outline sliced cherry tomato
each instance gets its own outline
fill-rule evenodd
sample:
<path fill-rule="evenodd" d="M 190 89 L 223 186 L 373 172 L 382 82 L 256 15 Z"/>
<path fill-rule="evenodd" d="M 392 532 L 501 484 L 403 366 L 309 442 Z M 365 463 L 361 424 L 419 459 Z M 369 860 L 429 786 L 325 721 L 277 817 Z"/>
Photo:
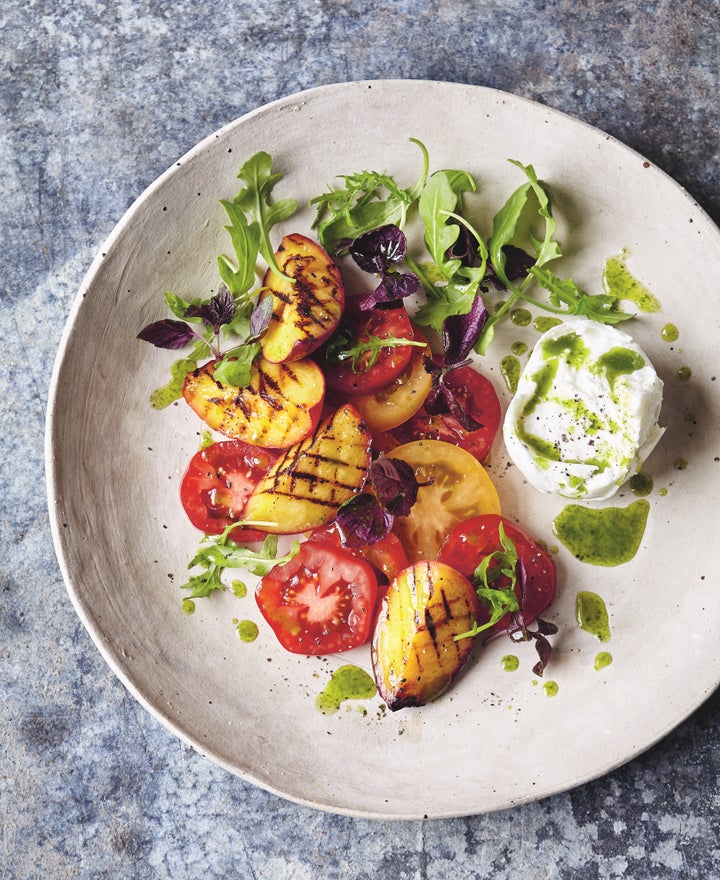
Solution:
<path fill-rule="evenodd" d="M 247 443 L 241 440 L 215 442 L 195 453 L 182 479 L 180 490 L 181 501 L 187 515 L 194 526 L 207 534 L 219 534 L 228 526 L 241 519 L 248 498 L 261 478 L 265 476 L 277 457 L 273 452 Z M 239 528 L 234 530 L 232 537 L 236 542 L 249 542 L 264 539 L 264 533 L 256 530 Z"/>
<path fill-rule="evenodd" d="M 416 346 L 406 345 L 395 345 L 381 348 L 373 363 L 373 354 L 369 351 L 363 352 L 356 367 L 351 359 L 323 366 L 328 389 L 346 396 L 355 396 L 372 394 L 387 386 L 400 376 L 409 364 Z M 356 343 L 367 342 L 370 337 L 415 340 L 415 333 L 407 312 L 404 307 L 363 311 L 356 305 L 358 297 L 348 299 L 340 329 L 347 331 Z"/>
<path fill-rule="evenodd" d="M 482 462 L 488 457 L 501 422 L 501 408 L 498 396 L 492 383 L 469 365 L 450 370 L 445 377 L 445 384 L 452 390 L 463 410 L 480 427 L 470 430 L 449 413 L 432 415 L 423 408 L 414 416 L 393 430 L 392 434 L 402 443 L 423 439 L 442 440 L 464 448 Z"/>
<path fill-rule="evenodd" d="M 405 369 L 393 382 L 374 393 L 353 397 L 352 403 L 360 412 L 368 428 L 372 433 L 388 431 L 398 426 L 417 413 L 422 406 L 432 386 L 432 378 L 425 368 L 424 361 L 428 349 L 413 347 L 409 364 Z M 419 341 L 427 342 L 421 331 L 414 327 L 415 338 Z"/>
<path fill-rule="evenodd" d="M 514 543 L 518 556 L 522 561 L 525 572 L 525 596 L 522 608 L 526 625 L 530 623 L 544 612 L 553 601 L 556 589 L 556 569 L 553 561 L 545 550 L 519 527 L 502 516 L 490 514 L 471 518 L 457 525 L 449 532 L 438 553 L 438 560 L 452 565 L 471 580 L 477 567 L 486 556 L 502 549 L 498 528 L 501 522 L 507 536 Z M 510 620 L 509 614 L 480 636 L 487 639 L 506 630 Z M 495 582 L 495 586 L 509 586 L 509 579 L 503 576 Z M 483 607 L 484 616 L 478 623 L 486 622 L 490 617 Z M 518 583 L 515 590 L 519 601 L 521 597 Z"/>
<path fill-rule="evenodd" d="M 363 644 L 368 640 L 375 609 L 377 593 L 377 580 L 370 565 L 350 552 L 336 547 L 329 543 L 310 539 L 301 544 L 300 550 L 286 565 L 277 565 L 259 581 L 255 594 L 258 607 L 283 647 L 290 652 L 311 655 L 323 655 L 348 650 Z"/>
<path fill-rule="evenodd" d="M 444 441 L 432 440 L 420 440 L 391 449 L 387 454 L 389 458 L 402 460 L 412 466 L 419 485 L 417 498 L 408 516 L 397 516 L 392 529 L 401 541 L 410 562 L 435 559 L 440 546 L 451 528 L 463 520 L 486 513 L 500 513 L 500 504 L 495 487 L 481 464 L 467 451 Z"/>

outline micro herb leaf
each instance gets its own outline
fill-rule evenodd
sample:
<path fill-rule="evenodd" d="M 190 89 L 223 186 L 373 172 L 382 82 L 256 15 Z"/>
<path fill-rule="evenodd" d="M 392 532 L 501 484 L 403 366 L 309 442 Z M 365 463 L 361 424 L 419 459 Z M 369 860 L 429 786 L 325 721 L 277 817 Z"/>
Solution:
<path fill-rule="evenodd" d="M 270 231 L 273 226 L 291 216 L 297 209 L 297 201 L 287 198 L 274 203 L 270 201 L 273 188 L 280 179 L 281 175 L 272 173 L 272 159 L 268 153 L 260 151 L 249 158 L 240 169 L 238 176 L 244 186 L 233 200 L 234 205 L 251 218 L 250 226 L 255 222 L 259 231 L 259 252 L 275 274 L 293 283 L 295 279 L 287 278 L 278 267 L 270 240 Z"/>
<path fill-rule="evenodd" d="M 351 361 L 352 370 L 357 373 L 366 372 L 376 364 L 379 356 L 383 349 L 407 346 L 426 348 L 426 343 L 418 340 L 411 340 L 404 337 L 389 336 L 381 337 L 371 334 L 360 339 L 356 338 L 349 329 L 339 328 L 325 348 L 325 363 L 342 363 L 346 361 Z"/>
<path fill-rule="evenodd" d="M 451 366 L 465 361 L 477 342 L 489 315 L 481 294 L 477 292 L 469 311 L 463 314 L 455 315 L 449 315 L 444 321 L 442 327 L 443 355 L 443 362 L 445 366 Z"/>
<path fill-rule="evenodd" d="M 359 308 L 364 311 L 370 310 L 382 304 L 395 303 L 415 293 L 420 286 L 420 279 L 412 272 L 403 273 L 392 271 L 387 271 L 383 275 L 381 280 L 377 287 L 369 293 L 361 296 L 358 301 Z"/>
<path fill-rule="evenodd" d="M 513 611 L 506 632 L 513 642 L 534 641 L 539 660 L 534 666 L 532 670 L 535 675 L 542 676 L 552 654 L 552 646 L 546 636 L 558 633 L 558 628 L 555 624 L 536 617 L 535 624 L 535 629 L 530 629 L 525 622 L 524 608 L 530 579 L 522 559 L 519 558 L 516 565 L 516 575 L 520 600 L 518 609 Z"/>
<path fill-rule="evenodd" d="M 250 383 L 252 363 L 261 350 L 258 342 L 248 342 L 228 352 L 222 359 L 216 362 L 213 373 L 214 379 L 223 384 L 239 387 L 245 387 Z"/>
<path fill-rule="evenodd" d="M 422 153 L 423 165 L 419 178 L 412 187 L 405 189 L 399 186 L 393 177 L 384 172 L 364 171 L 353 174 L 338 176 L 343 185 L 332 189 L 311 200 L 310 204 L 316 207 L 316 215 L 313 226 L 323 247 L 335 256 L 347 241 L 351 241 L 363 234 L 388 224 L 404 227 L 408 211 L 417 200 L 428 174 L 429 158 L 425 145 L 411 137 L 410 141 L 418 146 Z"/>
<path fill-rule="evenodd" d="M 251 313 L 249 321 L 249 332 L 251 340 L 259 338 L 269 325 L 273 311 L 273 300 L 272 296 L 264 296 L 258 300 Z"/>
<path fill-rule="evenodd" d="M 407 239 L 403 231 L 396 224 L 387 224 L 362 234 L 353 240 L 348 246 L 348 254 L 363 271 L 370 273 L 383 273 L 393 264 L 403 262 L 407 249 Z"/>
<path fill-rule="evenodd" d="M 176 350 L 184 347 L 197 337 L 196 333 L 187 323 L 172 319 L 162 319 L 145 326 L 137 335 L 138 340 L 149 342 L 158 348 Z"/>
<path fill-rule="evenodd" d="M 355 548 L 374 544 L 386 537 L 390 533 L 394 519 L 393 515 L 386 510 L 375 495 L 367 492 L 363 492 L 354 496 L 340 506 L 337 512 L 335 522 L 344 546 Z"/>
<path fill-rule="evenodd" d="M 407 516 L 415 503 L 420 485 L 416 477 L 414 469 L 408 463 L 398 459 L 392 459 L 385 455 L 381 455 L 370 464 L 369 474 L 371 482 L 379 503 L 390 513 L 395 516 Z"/>
<path fill-rule="evenodd" d="M 203 302 L 198 305 L 193 304 L 188 307 L 184 315 L 186 319 L 198 318 L 211 327 L 214 333 L 218 334 L 221 326 L 229 324 L 235 316 L 235 303 L 232 295 L 227 287 L 223 287 L 220 291 L 209 300 Z"/>

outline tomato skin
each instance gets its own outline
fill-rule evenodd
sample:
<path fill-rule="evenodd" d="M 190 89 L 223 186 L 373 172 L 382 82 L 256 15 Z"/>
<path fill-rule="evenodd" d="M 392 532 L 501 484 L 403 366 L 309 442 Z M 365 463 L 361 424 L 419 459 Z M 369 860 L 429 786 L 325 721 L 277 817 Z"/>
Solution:
<path fill-rule="evenodd" d="M 468 430 L 450 413 L 431 415 L 422 407 L 417 414 L 391 432 L 400 443 L 421 439 L 434 439 L 446 441 L 465 449 L 482 463 L 487 459 L 501 422 L 501 404 L 492 382 L 469 365 L 448 371 L 444 382 L 454 393 L 462 407 L 480 426 L 474 430 Z"/>
<path fill-rule="evenodd" d="M 489 514 L 471 518 L 458 524 L 449 532 L 438 553 L 438 560 L 453 566 L 471 580 L 475 570 L 485 556 L 502 549 L 498 527 L 502 523 L 505 533 L 514 542 L 519 558 L 523 563 L 526 575 L 526 594 L 523 608 L 525 623 L 530 624 L 548 608 L 554 599 L 557 581 L 555 564 L 548 554 L 538 543 L 519 527 L 504 517 L 494 514 Z M 485 641 L 506 631 L 510 621 L 510 613 L 479 637 Z M 489 619 L 489 615 L 481 602 L 484 616 L 477 623 L 482 623 Z M 520 601 L 520 584 L 515 589 Z M 502 586 L 502 579 L 497 583 Z"/>
<path fill-rule="evenodd" d="M 332 392 L 350 397 L 372 394 L 392 383 L 407 367 L 416 346 L 395 346 L 381 349 L 373 366 L 365 366 L 369 360 L 369 355 L 365 356 L 358 370 L 354 370 L 351 361 L 323 365 L 327 388 Z M 355 340 L 365 341 L 371 336 L 382 338 L 396 337 L 415 341 L 415 333 L 408 314 L 404 307 L 363 311 L 356 305 L 359 297 L 348 299 L 341 326 L 350 330 Z"/>
<path fill-rule="evenodd" d="M 377 595 L 377 580 L 370 564 L 351 553 L 328 542 L 309 539 L 301 544 L 300 550 L 286 565 L 277 565 L 258 582 L 255 595 L 259 610 L 272 629 L 281 645 L 291 653 L 308 655 L 325 655 L 353 649 L 368 641 L 374 617 Z"/>
<path fill-rule="evenodd" d="M 181 503 L 192 524 L 206 534 L 220 534 L 230 525 L 241 519 L 248 499 L 260 479 L 265 476 L 277 457 L 272 451 L 236 439 L 216 442 L 200 450 L 194 454 L 182 479 L 180 490 Z M 240 543 L 262 540 L 265 536 L 264 532 L 247 528 L 233 530 L 233 540 Z"/>

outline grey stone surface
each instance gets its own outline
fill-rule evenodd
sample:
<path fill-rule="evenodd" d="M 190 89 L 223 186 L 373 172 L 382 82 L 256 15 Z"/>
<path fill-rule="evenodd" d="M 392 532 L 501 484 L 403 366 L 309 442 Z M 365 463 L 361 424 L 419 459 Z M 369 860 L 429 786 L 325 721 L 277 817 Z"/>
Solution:
<path fill-rule="evenodd" d="M 307 87 L 352 79 L 409 77 L 462 81 L 505 89 L 561 109 L 620 138 L 676 178 L 718 222 L 720 215 L 719 161 L 720 103 L 720 5 L 716 0 L 590 1 L 392 0 L 372 6 L 359 0 L 260 0 L 201 5 L 189 0 L 5 0 L 0 9 L 0 316 L 2 455 L 0 462 L 0 677 L 4 697 L 0 706 L 0 878 L 185 878 L 463 880 L 533 878 L 708 878 L 720 876 L 720 799 L 718 795 L 720 697 L 714 695 L 695 715 L 633 763 L 576 790 L 504 813 L 438 822 L 382 823 L 328 815 L 289 803 L 230 776 L 178 741 L 141 708 L 106 667 L 69 604 L 51 545 L 43 482 L 43 429 L 52 361 L 72 300 L 94 253 L 137 194 L 198 140 L 255 106 Z"/>

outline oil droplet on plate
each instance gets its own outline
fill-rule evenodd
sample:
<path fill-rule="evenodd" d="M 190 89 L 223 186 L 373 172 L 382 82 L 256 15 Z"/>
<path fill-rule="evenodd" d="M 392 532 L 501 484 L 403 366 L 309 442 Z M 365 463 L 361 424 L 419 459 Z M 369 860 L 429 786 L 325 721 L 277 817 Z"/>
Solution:
<path fill-rule="evenodd" d="M 532 319 L 532 315 L 529 310 L 522 308 L 518 308 L 511 311 L 511 319 L 514 324 L 518 326 L 528 326 Z"/>
<path fill-rule="evenodd" d="M 543 689 L 548 697 L 553 697 L 557 694 L 559 689 L 556 681 L 550 680 L 543 683 Z"/>
<path fill-rule="evenodd" d="M 250 620 L 241 620 L 233 619 L 232 622 L 235 626 L 237 635 L 240 640 L 246 643 L 254 642 L 260 632 L 256 624 Z"/>
<path fill-rule="evenodd" d="M 594 669 L 598 671 L 612 664 L 613 660 L 612 655 L 608 652 L 603 652 L 598 653 L 595 658 L 594 663 Z"/>
<path fill-rule="evenodd" d="M 631 490 L 636 496 L 644 497 L 650 494 L 653 489 L 653 480 L 646 472 L 640 472 L 632 476 L 628 484 Z"/>
<path fill-rule="evenodd" d="M 514 394 L 517 390 L 521 369 L 519 360 L 514 355 L 509 355 L 502 358 L 500 365 L 501 373 L 505 382 L 506 386 L 510 392 Z"/>
<path fill-rule="evenodd" d="M 335 714 L 344 701 L 352 699 L 364 699 L 371 698 L 378 692 L 373 678 L 364 670 L 356 666 L 348 664 L 340 667 L 332 673 L 331 678 L 323 691 L 316 699 L 316 707 L 324 714 Z"/>
<path fill-rule="evenodd" d="M 676 341 L 679 337 L 679 331 L 677 327 L 672 323 L 668 323 L 662 328 L 661 333 L 661 337 L 664 341 L 668 342 L 672 342 Z"/>
<path fill-rule="evenodd" d="M 594 592 L 588 591 L 578 591 L 576 598 L 576 616 L 577 622 L 581 629 L 595 636 L 602 642 L 609 641 L 611 634 L 607 609 L 604 600 Z"/>
<path fill-rule="evenodd" d="M 505 671 L 514 671 L 518 669 L 519 665 L 519 659 L 516 655 L 508 654 L 503 657 L 501 661 L 502 669 Z"/>

